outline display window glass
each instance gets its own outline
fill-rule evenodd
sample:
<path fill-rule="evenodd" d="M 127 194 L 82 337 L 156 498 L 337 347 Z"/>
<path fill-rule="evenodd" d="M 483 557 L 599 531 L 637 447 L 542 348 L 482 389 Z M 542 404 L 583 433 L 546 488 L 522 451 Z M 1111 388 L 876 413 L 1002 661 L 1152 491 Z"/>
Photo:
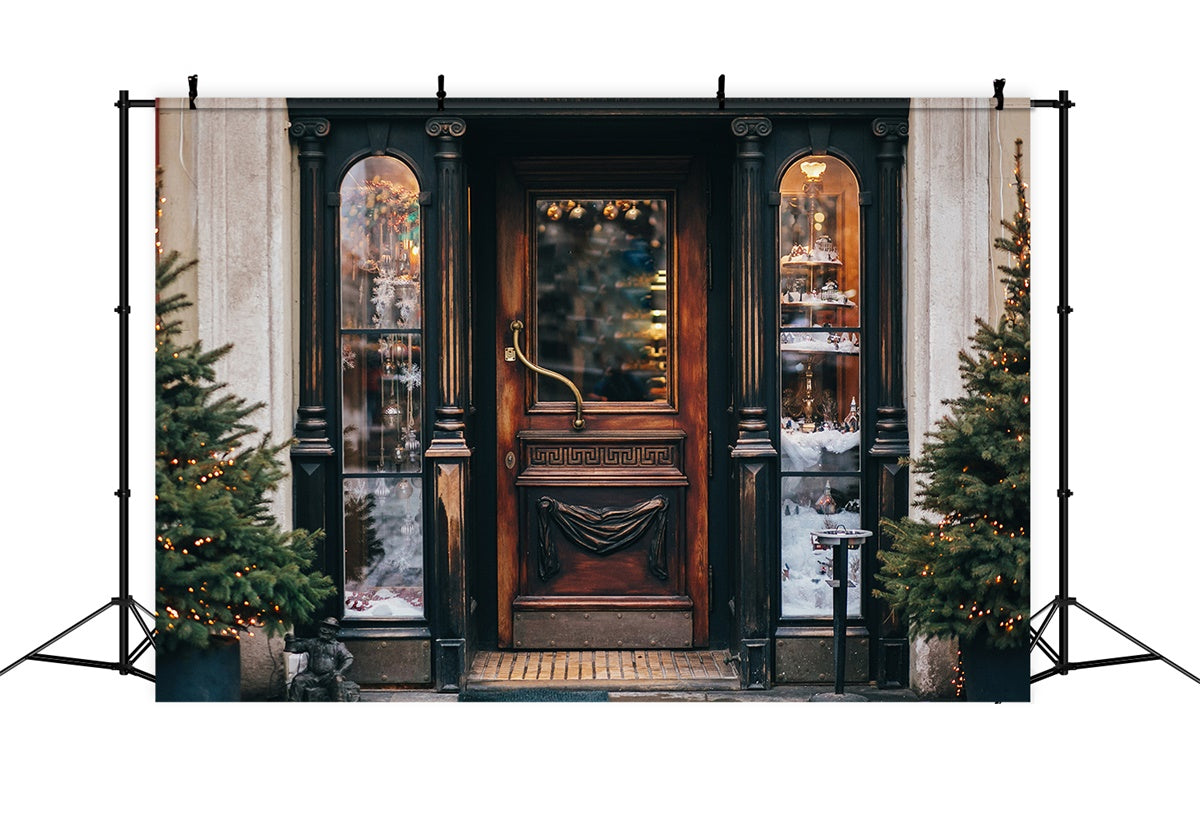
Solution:
<path fill-rule="evenodd" d="M 862 411 L 860 241 L 859 186 L 853 170 L 836 156 L 807 156 L 794 160 L 781 179 L 778 236 L 779 319 L 778 323 L 781 481 L 781 615 L 785 618 L 829 618 L 833 615 L 831 555 L 813 541 L 813 532 L 843 525 L 849 530 L 861 527 L 861 415 Z M 848 616 L 861 617 L 861 577 L 857 553 L 850 557 Z"/>
<path fill-rule="evenodd" d="M 420 189 L 412 169 L 399 158 L 373 155 L 353 165 L 340 185 L 340 328 L 339 332 L 343 483 L 344 617 L 352 619 L 412 619 L 424 615 L 424 562 L 422 509 L 423 439 L 423 362 Z"/>

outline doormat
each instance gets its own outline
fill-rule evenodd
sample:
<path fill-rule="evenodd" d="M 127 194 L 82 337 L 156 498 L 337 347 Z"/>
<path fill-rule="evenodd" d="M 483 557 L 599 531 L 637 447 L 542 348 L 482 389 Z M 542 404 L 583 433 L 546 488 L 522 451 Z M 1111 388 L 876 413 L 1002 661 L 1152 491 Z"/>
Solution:
<path fill-rule="evenodd" d="M 608 691 L 569 690 L 549 688 L 537 688 L 479 689 L 469 687 L 459 694 L 458 700 L 462 702 L 605 702 L 609 700 Z"/>

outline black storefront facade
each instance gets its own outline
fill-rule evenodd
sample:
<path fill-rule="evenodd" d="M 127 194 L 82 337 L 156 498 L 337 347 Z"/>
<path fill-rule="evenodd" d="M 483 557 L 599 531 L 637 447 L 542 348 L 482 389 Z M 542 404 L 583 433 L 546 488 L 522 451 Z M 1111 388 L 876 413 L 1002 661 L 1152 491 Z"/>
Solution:
<path fill-rule="evenodd" d="M 326 531 L 324 567 L 344 592 L 328 613 L 339 617 L 361 685 L 462 691 L 477 652 L 727 649 L 744 688 L 833 681 L 833 659 L 825 558 L 797 540 L 808 520 L 852 521 L 876 533 L 879 519 L 908 513 L 904 338 L 904 207 L 909 100 L 665 101 L 465 100 L 439 110 L 427 101 L 289 99 L 287 105 L 298 192 L 298 390 L 292 460 L 295 526 Z M 908 685 L 907 631 L 872 594 L 880 538 L 875 535 L 856 557 L 846 680 L 891 688 Z M 370 580 L 388 532 L 356 528 L 399 491 L 409 505 L 390 522 L 420 547 L 408 560 L 409 608 L 383 606 Z M 637 394 L 601 395 L 621 371 L 633 374 Z"/>

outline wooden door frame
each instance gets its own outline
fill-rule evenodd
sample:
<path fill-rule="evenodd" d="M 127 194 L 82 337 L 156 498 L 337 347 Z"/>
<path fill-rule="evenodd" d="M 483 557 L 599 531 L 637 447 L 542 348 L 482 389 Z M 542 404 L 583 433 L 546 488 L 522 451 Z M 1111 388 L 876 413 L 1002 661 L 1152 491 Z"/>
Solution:
<path fill-rule="evenodd" d="M 528 194 L 529 189 L 564 187 L 671 191 L 676 200 L 673 251 L 676 270 L 686 270 L 705 292 L 697 299 L 705 308 L 698 311 L 679 310 L 677 287 L 674 291 L 673 309 L 679 325 L 673 332 L 675 406 L 647 409 L 638 414 L 647 426 L 667 432 L 684 427 L 697 433 L 680 444 L 684 479 L 685 507 L 679 521 L 687 521 L 687 532 L 681 532 L 686 567 L 677 598 L 662 598 L 650 604 L 690 610 L 692 646 L 709 644 L 709 450 L 706 438 L 709 395 L 707 340 L 707 208 L 678 206 L 678 202 L 704 203 L 708 169 L 699 157 L 648 157 L 510 158 L 497 162 L 497 279 L 502 284 L 505 269 L 530 269 Z M 505 411 L 505 407 L 529 406 L 528 380 L 497 376 L 496 476 L 497 480 L 497 636 L 499 646 L 513 646 L 513 604 L 521 587 L 522 564 L 516 545 L 520 514 L 515 501 L 516 490 L 510 486 L 512 472 L 503 461 L 507 451 L 517 451 L 518 429 L 514 426 L 518 412 Z M 527 306 L 531 293 L 506 294 L 498 291 L 495 357 L 513 343 L 506 314 L 519 299 Z M 678 339 L 686 334 L 700 338 L 704 354 L 687 360 L 678 354 Z M 596 419 L 614 411 L 592 405 L 586 411 Z M 502 207 L 503 202 L 521 202 L 519 209 Z M 682 401 L 684 388 L 696 393 Z M 682 483 L 661 475 L 664 483 Z M 640 597 L 627 602 L 647 604 Z"/>

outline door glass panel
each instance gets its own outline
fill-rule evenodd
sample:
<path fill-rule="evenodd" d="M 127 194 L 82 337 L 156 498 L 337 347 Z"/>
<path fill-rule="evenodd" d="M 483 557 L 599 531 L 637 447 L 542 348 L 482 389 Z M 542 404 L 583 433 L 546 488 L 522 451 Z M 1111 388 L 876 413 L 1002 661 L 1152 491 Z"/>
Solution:
<path fill-rule="evenodd" d="M 537 364 L 563 375 L 577 386 L 587 402 L 667 403 L 671 398 L 671 284 L 668 201 L 664 198 L 560 198 L 535 199 L 536 340 Z M 555 380 L 536 379 L 537 401 L 573 401 L 569 388 Z"/>

